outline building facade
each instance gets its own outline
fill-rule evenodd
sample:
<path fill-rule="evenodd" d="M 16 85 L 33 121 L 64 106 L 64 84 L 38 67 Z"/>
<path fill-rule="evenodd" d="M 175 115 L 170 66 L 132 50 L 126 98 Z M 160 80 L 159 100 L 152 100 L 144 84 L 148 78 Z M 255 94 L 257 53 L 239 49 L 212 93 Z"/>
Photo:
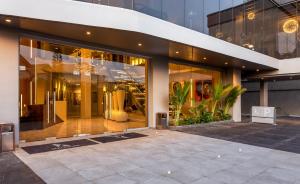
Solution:
<path fill-rule="evenodd" d="M 84 1 L 66 0 L 26 0 L 22 1 L 12 0 L 1 0 L 0 13 L 0 82 L 1 86 L 0 119 L 4 121 L 12 121 L 17 127 L 16 141 L 31 141 L 123 131 L 129 129 L 156 127 L 156 113 L 168 113 L 168 119 L 172 118 L 172 109 L 169 103 L 170 90 L 175 83 L 186 81 L 191 82 L 191 91 L 183 110 L 187 111 L 196 102 L 206 98 L 209 93 L 210 87 L 219 82 L 226 84 L 244 85 L 249 91 L 241 97 L 233 107 L 232 116 L 234 121 L 241 121 L 242 114 L 248 114 L 252 105 L 276 106 L 280 108 L 279 115 L 300 115 L 300 109 L 295 102 L 299 99 L 300 82 L 297 80 L 300 72 L 298 30 L 299 32 L 298 1 L 264 0 L 129 0 L 88 0 Z"/>

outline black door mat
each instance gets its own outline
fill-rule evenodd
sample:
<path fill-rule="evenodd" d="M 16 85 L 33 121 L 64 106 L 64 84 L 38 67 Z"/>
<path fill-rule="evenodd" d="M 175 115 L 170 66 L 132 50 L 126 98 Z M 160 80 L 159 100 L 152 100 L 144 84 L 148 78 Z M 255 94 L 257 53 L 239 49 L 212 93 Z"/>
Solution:
<path fill-rule="evenodd" d="M 40 145 L 23 147 L 21 148 L 24 150 L 28 153 L 31 154 L 41 153 L 46 152 L 60 150 L 72 148 L 86 146 L 98 144 L 98 143 L 92 141 L 87 139 L 80 139 L 82 140 L 77 140 L 71 141 L 61 142 L 49 144 Z"/>
<path fill-rule="evenodd" d="M 136 133 L 124 133 L 126 134 L 122 134 L 107 136 L 105 136 L 94 138 L 91 139 L 94 140 L 98 142 L 105 143 L 120 141 L 125 140 L 131 139 L 138 138 L 146 137 L 147 135 Z"/>

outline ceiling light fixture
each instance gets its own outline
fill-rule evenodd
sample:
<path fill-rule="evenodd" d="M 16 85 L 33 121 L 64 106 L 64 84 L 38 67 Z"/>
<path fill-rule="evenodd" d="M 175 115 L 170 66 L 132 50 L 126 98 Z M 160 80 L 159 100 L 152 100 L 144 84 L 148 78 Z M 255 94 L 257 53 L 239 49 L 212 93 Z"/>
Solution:
<path fill-rule="evenodd" d="M 203 60 L 206 60 L 208 58 L 204 57 Z"/>
<path fill-rule="evenodd" d="M 258 72 L 261 70 L 257 69 L 255 70 Z"/>
<path fill-rule="evenodd" d="M 256 15 L 255 14 L 254 12 L 249 12 L 247 15 L 248 20 L 254 20 Z"/>
<path fill-rule="evenodd" d="M 141 47 L 142 45 L 142 43 L 138 43 L 138 46 Z"/>
<path fill-rule="evenodd" d="M 11 19 L 5 19 L 5 22 L 10 23 L 12 22 Z"/>
<path fill-rule="evenodd" d="M 179 51 L 174 52 L 177 54 L 179 54 Z"/>
<path fill-rule="evenodd" d="M 225 62 L 225 65 L 228 65 L 228 62 Z"/>
<path fill-rule="evenodd" d="M 283 27 L 282 27 L 284 32 L 289 34 L 294 33 L 298 30 L 299 25 L 297 20 L 293 19 L 289 19 L 285 21 L 283 25 Z"/>
<path fill-rule="evenodd" d="M 243 69 L 247 68 L 245 67 L 247 66 L 242 66 Z"/>
<path fill-rule="evenodd" d="M 91 35 L 91 32 L 90 31 L 86 31 L 86 35 Z"/>

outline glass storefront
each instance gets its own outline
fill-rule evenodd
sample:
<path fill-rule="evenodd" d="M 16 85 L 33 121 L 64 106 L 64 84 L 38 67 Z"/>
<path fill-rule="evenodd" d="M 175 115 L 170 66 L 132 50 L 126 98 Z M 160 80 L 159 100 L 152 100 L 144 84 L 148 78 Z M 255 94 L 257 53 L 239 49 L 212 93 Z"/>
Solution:
<path fill-rule="evenodd" d="M 182 113 L 184 116 L 189 114 L 189 110 L 193 107 L 198 104 L 204 99 L 209 99 L 213 85 L 221 81 L 221 73 L 220 71 L 197 67 L 193 67 L 185 65 L 173 64 L 169 64 L 169 90 L 171 95 L 173 90 L 178 83 L 182 85 L 186 81 L 190 83 L 190 94 L 188 95 L 186 103 L 182 106 Z M 169 107 L 170 115 L 170 124 L 175 116 L 174 108 L 170 103 Z"/>
<path fill-rule="evenodd" d="M 43 140 L 47 138 L 58 138 L 114 132 L 123 131 L 130 128 L 139 128 L 147 126 L 146 113 L 147 94 L 146 77 L 146 70 L 147 60 L 143 58 L 90 49 L 26 38 L 21 38 L 20 41 L 19 91 L 20 117 L 20 140 L 31 141 Z"/>

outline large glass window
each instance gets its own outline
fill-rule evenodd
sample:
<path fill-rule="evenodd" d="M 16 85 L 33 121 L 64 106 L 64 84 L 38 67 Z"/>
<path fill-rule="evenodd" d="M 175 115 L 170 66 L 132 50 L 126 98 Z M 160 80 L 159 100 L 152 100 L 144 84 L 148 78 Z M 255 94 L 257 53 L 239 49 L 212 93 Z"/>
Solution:
<path fill-rule="evenodd" d="M 128 9 L 133 9 L 133 0 L 109 0 L 109 5 L 111 6 L 120 7 Z"/>
<path fill-rule="evenodd" d="M 134 9 L 140 12 L 156 17 L 161 18 L 162 16 L 162 0 L 135 0 L 134 3 Z"/>
<path fill-rule="evenodd" d="M 184 15 L 184 11 L 185 1 L 179 0 L 163 0 L 162 3 L 162 15 L 163 19 L 176 24 L 179 25 L 184 26 L 184 22 L 185 20 Z"/>
<path fill-rule="evenodd" d="M 169 79 L 170 83 L 169 85 L 170 95 L 178 83 L 182 85 L 186 81 L 191 84 L 190 90 L 190 94 L 188 96 L 187 100 L 182 109 L 183 116 L 189 115 L 189 110 L 193 107 L 199 103 L 204 99 L 208 99 L 211 94 L 212 86 L 217 83 L 221 81 L 221 72 L 216 70 L 212 70 L 204 68 L 193 67 L 185 65 L 173 64 L 169 64 Z M 170 104 L 169 108 L 170 110 L 170 117 L 171 123 L 175 116 L 174 107 Z"/>
<path fill-rule="evenodd" d="M 204 16 L 203 12 L 204 8 L 204 3 L 203 1 L 195 0 L 186 0 L 185 3 L 185 26 L 191 29 L 201 32 L 203 32 L 204 26 L 203 28 Z"/>
<path fill-rule="evenodd" d="M 105 132 L 110 132 L 123 131 L 129 128 L 137 128 L 146 126 L 146 79 L 145 74 L 147 59 L 95 50 L 25 38 L 20 38 L 20 45 L 20 139 L 28 141 L 42 140 L 49 137 L 54 137 L 58 138 L 94 134 L 99 134 Z"/>

